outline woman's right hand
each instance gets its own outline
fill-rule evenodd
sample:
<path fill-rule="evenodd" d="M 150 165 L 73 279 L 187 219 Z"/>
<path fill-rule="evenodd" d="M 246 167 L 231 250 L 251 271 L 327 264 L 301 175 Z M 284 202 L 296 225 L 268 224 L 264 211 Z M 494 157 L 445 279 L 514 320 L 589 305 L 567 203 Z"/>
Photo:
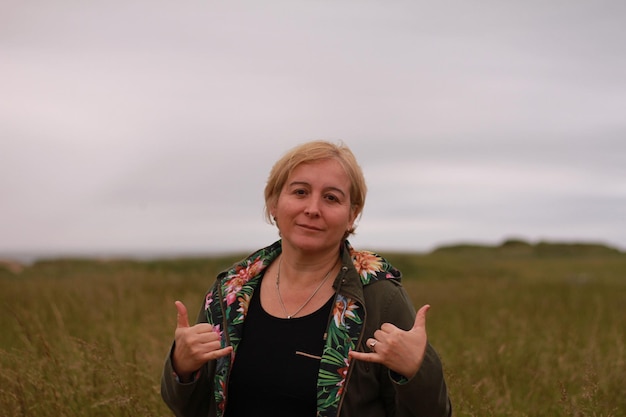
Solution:
<path fill-rule="evenodd" d="M 178 312 L 177 321 L 177 326 L 175 332 L 175 345 L 172 357 L 172 365 L 181 382 L 190 382 L 192 374 L 209 361 L 228 355 L 232 352 L 232 345 L 221 349 L 220 335 L 214 331 L 213 326 L 207 323 L 200 323 L 190 326 L 186 306 L 181 302 L 176 300 L 175 304 Z"/>

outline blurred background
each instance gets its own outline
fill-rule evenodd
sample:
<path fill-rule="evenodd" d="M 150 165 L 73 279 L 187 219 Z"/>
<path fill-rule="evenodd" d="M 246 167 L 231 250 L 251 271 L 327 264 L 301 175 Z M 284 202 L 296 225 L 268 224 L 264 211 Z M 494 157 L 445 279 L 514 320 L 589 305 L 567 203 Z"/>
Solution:
<path fill-rule="evenodd" d="M 277 240 L 277 231 L 263 220 L 263 187 L 272 164 L 290 147 L 311 139 L 341 140 L 353 149 L 365 173 L 370 191 L 353 246 L 380 251 L 427 251 L 441 245 L 463 242 L 497 244 L 509 238 L 529 241 L 596 242 L 626 249 L 626 106 L 625 3 L 620 1 L 473 1 L 445 0 L 440 2 L 318 1 L 218 2 L 112 1 L 82 2 L 70 0 L 24 2 L 8 0 L 0 5 L 0 255 L 28 262 L 42 256 L 162 256 L 250 251 Z"/>

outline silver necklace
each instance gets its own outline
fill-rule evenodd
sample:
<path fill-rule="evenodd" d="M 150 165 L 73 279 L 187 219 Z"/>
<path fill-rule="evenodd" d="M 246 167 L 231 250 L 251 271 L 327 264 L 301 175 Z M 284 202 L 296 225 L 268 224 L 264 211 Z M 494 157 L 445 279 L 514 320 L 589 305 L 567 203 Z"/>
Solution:
<path fill-rule="evenodd" d="M 336 263 L 334 263 L 330 270 L 326 274 L 323 279 L 318 286 L 303 304 L 291 315 L 287 313 L 283 300 L 280 293 L 279 285 L 281 264 L 282 262 L 282 256 L 279 261 L 276 277 L 276 288 L 280 305 L 286 318 L 290 319 L 297 315 L 312 299 L 317 293 L 330 276 L 330 274 L 335 267 Z"/>

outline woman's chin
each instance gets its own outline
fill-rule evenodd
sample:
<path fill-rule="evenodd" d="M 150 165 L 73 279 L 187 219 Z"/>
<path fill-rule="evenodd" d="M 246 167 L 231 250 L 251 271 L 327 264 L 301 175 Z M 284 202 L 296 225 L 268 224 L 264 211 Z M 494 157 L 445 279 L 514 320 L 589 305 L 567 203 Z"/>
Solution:
<path fill-rule="evenodd" d="M 295 248 L 303 252 L 313 253 L 318 252 L 327 252 L 330 248 L 334 247 L 338 247 L 340 242 L 338 241 L 334 244 L 330 243 L 328 239 L 323 239 L 319 237 L 303 236 L 299 236 L 292 239 L 289 243 Z"/>

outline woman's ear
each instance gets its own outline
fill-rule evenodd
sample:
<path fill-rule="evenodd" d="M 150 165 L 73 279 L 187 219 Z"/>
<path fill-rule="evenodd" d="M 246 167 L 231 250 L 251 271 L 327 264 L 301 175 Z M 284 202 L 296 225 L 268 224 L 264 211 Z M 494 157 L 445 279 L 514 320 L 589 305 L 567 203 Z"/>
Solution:
<path fill-rule="evenodd" d="M 354 230 L 355 226 L 354 224 L 358 216 L 358 213 L 359 211 L 357 207 L 353 205 L 351 207 L 349 220 L 350 228 Z"/>

